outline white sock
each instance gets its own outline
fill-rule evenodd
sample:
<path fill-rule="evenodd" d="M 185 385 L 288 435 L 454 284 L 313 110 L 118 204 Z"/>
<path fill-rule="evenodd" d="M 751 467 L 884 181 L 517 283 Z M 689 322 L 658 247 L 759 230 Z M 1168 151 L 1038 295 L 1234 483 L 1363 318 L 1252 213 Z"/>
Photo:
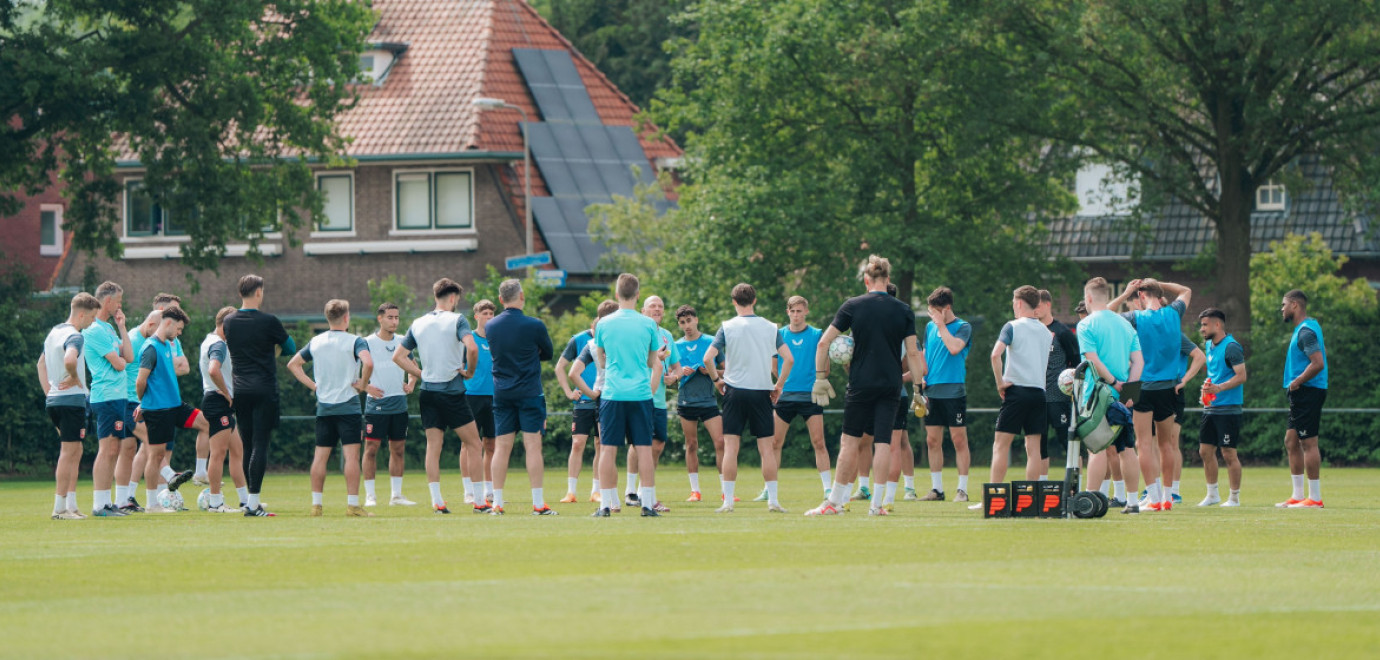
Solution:
<path fill-rule="evenodd" d="M 129 482 L 127 489 L 127 498 L 134 498 L 136 493 L 138 489 L 138 480 Z"/>
<path fill-rule="evenodd" d="M 766 482 L 766 489 L 768 496 L 769 505 L 774 505 L 779 506 L 778 493 L 778 481 L 773 480 Z"/>
<path fill-rule="evenodd" d="M 159 473 L 169 484 L 174 477 L 178 474 L 169 466 L 164 466 L 160 469 Z"/>
<path fill-rule="evenodd" d="M 358 494 L 354 495 L 347 495 L 347 506 L 353 506 L 357 507 L 360 503 Z"/>
<path fill-rule="evenodd" d="M 730 507 L 734 506 L 735 488 L 735 482 L 731 481 L 723 481 L 723 486 L 724 504 Z"/>
<path fill-rule="evenodd" d="M 489 498 L 494 497 L 495 490 L 492 481 L 483 481 L 482 485 L 484 492 L 484 497 Z"/>
<path fill-rule="evenodd" d="M 1219 485 L 1216 483 L 1207 483 L 1207 493 L 1209 498 L 1220 499 L 1219 490 Z"/>
<path fill-rule="evenodd" d="M 1158 479 L 1147 485 L 1147 496 L 1152 504 L 1162 502 L 1162 496 L 1161 485 Z"/>
<path fill-rule="evenodd" d="M 1173 480 L 1172 484 L 1171 493 L 1174 495 L 1180 495 L 1180 480 Z"/>
<path fill-rule="evenodd" d="M 499 488 L 495 488 L 493 492 L 493 506 L 501 508 L 505 503 L 503 489 Z"/>
<path fill-rule="evenodd" d="M 699 473 L 689 473 L 688 476 L 689 481 L 692 492 L 696 493 L 700 492 L 699 477 Z"/>
<path fill-rule="evenodd" d="M 324 496 L 323 492 L 317 492 L 313 491 L 311 494 L 312 498 L 312 504 L 315 506 L 319 506 L 323 505 Z"/>
<path fill-rule="evenodd" d="M 957 490 L 967 492 L 969 479 L 968 475 L 958 475 L 958 481 Z"/>
<path fill-rule="evenodd" d="M 403 477 L 390 477 L 391 493 L 393 497 L 401 497 L 403 491 L 402 487 L 403 481 Z"/>
<path fill-rule="evenodd" d="M 55 494 L 55 501 L 53 511 L 54 514 L 59 514 L 64 512 L 67 510 L 66 505 L 66 499 L 65 495 Z"/>
<path fill-rule="evenodd" d="M 894 502 L 896 493 L 898 489 L 899 483 L 895 481 L 887 481 L 885 488 L 885 493 L 884 504 L 893 504 Z"/>
<path fill-rule="evenodd" d="M 367 499 L 376 499 L 376 492 L 375 488 L 376 484 L 375 480 L 364 480 L 364 486 Z"/>
<path fill-rule="evenodd" d="M 1297 475 L 1291 475 L 1291 479 L 1293 491 L 1292 499 L 1299 500 L 1304 499 L 1305 475 L 1301 474 Z"/>
<path fill-rule="evenodd" d="M 127 486 L 123 484 L 118 484 L 114 486 L 115 494 L 115 502 L 119 505 L 123 505 L 127 499 Z"/>
<path fill-rule="evenodd" d="M 1104 479 L 1101 483 L 1099 490 L 1105 495 L 1111 495 L 1111 491 L 1112 483 L 1110 479 Z"/>
<path fill-rule="evenodd" d="M 1232 502 L 1239 503 L 1239 489 L 1235 490 L 1230 490 L 1229 498 L 1228 499 Z"/>
<path fill-rule="evenodd" d="M 827 501 L 836 506 L 841 506 L 847 501 L 850 496 L 851 492 L 848 485 L 834 482 L 831 488 L 829 497 Z"/>
<path fill-rule="evenodd" d="M 532 501 L 534 509 L 539 509 L 547 505 L 544 498 L 544 488 L 531 488 Z M 573 488 L 570 492 L 574 493 Z"/>
<path fill-rule="evenodd" d="M 903 475 L 904 485 L 905 483 L 905 489 L 914 491 L 915 487 L 915 479 L 914 475 Z"/>
<path fill-rule="evenodd" d="M 1309 499 L 1320 502 L 1321 501 L 1321 492 L 1320 479 L 1312 479 L 1308 481 L 1308 485 Z"/>
<path fill-rule="evenodd" d="M 601 492 L 600 482 L 597 478 L 592 481 L 591 495 Z"/>
<path fill-rule="evenodd" d="M 632 471 L 632 463 L 630 460 L 626 478 L 626 486 L 625 493 L 633 494 L 637 492 L 637 484 L 638 478 L 636 473 Z"/>
<path fill-rule="evenodd" d="M 1112 481 L 1115 494 L 1113 499 L 1124 501 L 1128 501 L 1127 498 L 1126 485 L 1124 481 Z"/>
<path fill-rule="evenodd" d="M 247 496 L 248 500 L 248 505 L 250 509 L 257 509 L 261 507 L 260 494 L 249 493 Z"/>
<path fill-rule="evenodd" d="M 428 486 L 430 490 L 431 498 L 433 506 L 440 506 L 444 504 L 441 494 L 441 487 L 440 482 L 429 482 Z"/>
<path fill-rule="evenodd" d="M 462 479 L 463 491 L 465 496 L 474 497 L 474 483 L 472 479 L 466 477 Z"/>
<path fill-rule="evenodd" d="M 655 488 L 650 486 L 641 486 L 639 489 L 639 497 L 642 507 L 647 508 L 653 508 L 656 502 Z"/>
<path fill-rule="evenodd" d="M 156 491 L 146 489 L 146 502 L 149 507 L 157 506 L 157 500 Z"/>
<path fill-rule="evenodd" d="M 870 483 L 869 477 L 864 476 L 860 476 L 857 481 L 858 486 L 859 490 L 864 488 L 868 488 Z"/>
<path fill-rule="evenodd" d="M 606 509 L 615 508 L 619 505 L 619 501 L 616 488 L 601 488 L 601 498 L 600 507 Z"/>
<path fill-rule="evenodd" d="M 207 473 L 208 459 L 198 458 L 195 461 L 195 467 L 194 476 L 205 476 Z"/>
<path fill-rule="evenodd" d="M 1047 481 L 1049 480 L 1049 476 L 1047 474 L 1043 474 L 1039 476 L 1037 480 L 1040 481 Z"/>
<path fill-rule="evenodd" d="M 873 508 L 879 508 L 883 506 L 885 502 L 885 498 L 886 488 L 884 483 L 873 489 L 870 505 Z"/>
<path fill-rule="evenodd" d="M 93 505 L 92 510 L 97 511 L 103 508 L 110 500 L 110 490 L 101 491 L 93 490 Z"/>
<path fill-rule="evenodd" d="M 209 497 L 209 502 L 210 506 L 215 507 L 224 506 L 224 499 L 223 494 L 211 494 Z"/>
<path fill-rule="evenodd" d="M 827 490 L 831 487 L 832 479 L 831 470 L 827 470 L 827 469 L 818 473 L 822 484 L 823 489 Z"/>
<path fill-rule="evenodd" d="M 237 495 L 242 506 L 248 503 L 250 499 L 248 492 L 247 487 L 240 487 L 236 489 Z"/>
<path fill-rule="evenodd" d="M 567 477 L 568 493 L 570 494 L 574 494 L 578 487 L 578 478 L 573 478 Z M 536 504 L 534 500 L 534 505 Z"/>
<path fill-rule="evenodd" d="M 75 491 L 69 491 L 65 498 L 67 510 L 75 511 L 78 510 L 77 503 L 77 499 Z"/>
<path fill-rule="evenodd" d="M 932 489 L 942 493 L 944 492 L 943 488 L 942 471 L 940 472 L 930 472 Z"/>

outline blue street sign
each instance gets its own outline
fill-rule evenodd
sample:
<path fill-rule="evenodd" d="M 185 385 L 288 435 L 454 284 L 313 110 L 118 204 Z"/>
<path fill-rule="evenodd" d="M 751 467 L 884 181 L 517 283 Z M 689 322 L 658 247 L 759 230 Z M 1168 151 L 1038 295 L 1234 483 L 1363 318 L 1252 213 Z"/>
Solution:
<path fill-rule="evenodd" d="M 567 278 L 567 272 L 563 270 L 538 270 L 535 274 L 536 279 L 545 284 L 556 287 L 560 287 L 564 286 Z"/>
<path fill-rule="evenodd" d="M 550 251 L 532 254 L 521 255 L 505 258 L 505 268 L 509 270 L 516 270 L 528 267 L 546 265 L 552 263 L 552 257 Z"/>

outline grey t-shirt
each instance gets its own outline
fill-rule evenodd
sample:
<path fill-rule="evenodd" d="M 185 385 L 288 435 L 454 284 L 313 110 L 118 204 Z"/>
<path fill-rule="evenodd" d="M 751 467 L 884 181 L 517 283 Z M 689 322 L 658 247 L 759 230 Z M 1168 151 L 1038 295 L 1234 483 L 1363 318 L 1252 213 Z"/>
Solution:
<path fill-rule="evenodd" d="M 593 354 L 594 342 L 590 340 L 581 351 L 578 357 L 578 361 L 586 365 L 595 364 L 597 367 L 597 363 Z M 586 383 L 590 388 L 601 393 L 603 391 L 605 379 L 605 370 L 602 368 L 598 368 L 595 383 Z M 579 409 L 594 408 L 598 407 L 596 401 L 592 400 L 581 400 L 576 403 L 575 408 Z"/>

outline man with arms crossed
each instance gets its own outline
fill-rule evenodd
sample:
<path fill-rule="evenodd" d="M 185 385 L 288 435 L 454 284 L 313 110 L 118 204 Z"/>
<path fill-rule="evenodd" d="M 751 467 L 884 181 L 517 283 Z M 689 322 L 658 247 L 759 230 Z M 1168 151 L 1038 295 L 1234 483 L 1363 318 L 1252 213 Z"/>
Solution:
<path fill-rule="evenodd" d="M 260 311 L 264 296 L 264 279 L 251 273 L 239 279 L 238 291 L 242 299 L 241 307 L 224 319 L 223 326 L 231 359 L 235 366 L 232 376 L 233 408 L 242 436 L 248 443 L 244 458 L 244 466 L 248 488 L 248 501 L 243 513 L 247 517 L 267 517 L 272 515 L 261 506 L 260 491 L 266 469 L 272 433 L 280 421 L 277 375 L 277 358 L 280 353 L 296 354 L 296 344 L 276 316 Z"/>
<path fill-rule="evenodd" d="M 1303 291 L 1294 289 L 1284 295 L 1281 310 L 1282 319 L 1294 327 L 1286 355 L 1283 384 L 1287 391 L 1289 414 L 1285 440 L 1285 446 L 1289 461 L 1293 492 L 1289 499 L 1276 505 L 1281 508 L 1323 508 L 1320 483 L 1320 462 L 1319 439 L 1321 414 L 1328 388 L 1328 372 L 1325 343 L 1320 324 L 1307 313 L 1308 298 Z M 1306 472 L 1308 492 L 1306 498 L 1303 489 Z"/>
<path fill-rule="evenodd" d="M 370 388 L 365 403 L 365 443 L 362 468 L 365 490 L 365 507 L 376 506 L 375 480 L 377 465 L 377 456 L 383 442 L 388 441 L 390 487 L 389 506 L 413 506 L 417 503 L 406 498 L 402 490 L 405 462 L 405 443 L 409 421 L 407 397 L 413 390 L 417 380 L 392 361 L 392 356 L 401 340 L 396 333 L 400 320 L 400 309 L 395 303 L 385 302 L 376 311 L 378 330 L 366 338 L 373 366 L 369 381 Z"/>
<path fill-rule="evenodd" d="M 966 358 L 971 347 L 972 326 L 953 313 L 953 292 L 947 287 L 938 287 L 927 298 L 931 322 L 926 326 L 924 359 L 929 371 L 923 376 L 924 392 L 928 399 L 928 413 L 924 419 L 932 488 L 921 501 L 942 501 L 946 498 L 941 475 L 944 461 L 943 437 L 946 426 L 955 451 L 958 480 L 955 502 L 968 502 L 968 481 L 971 458 L 966 430 Z"/>
<path fill-rule="evenodd" d="M 713 383 L 704 364 L 704 355 L 713 343 L 711 338 L 701 333 L 696 310 L 688 305 L 682 305 L 676 312 L 677 323 L 684 337 L 676 342 L 676 349 L 682 358 L 678 394 L 677 410 L 685 440 L 685 457 L 691 492 L 686 502 L 698 502 L 702 500 L 699 480 L 698 427 L 702 422 L 711 440 L 716 458 L 716 468 L 722 465 L 724 446 L 722 431 L 722 419 Z M 716 360 L 716 367 L 723 367 L 723 359 L 720 355 Z M 720 472 L 721 493 L 723 485 Z"/>
<path fill-rule="evenodd" d="M 1226 315 L 1219 310 L 1209 307 L 1199 314 L 1200 332 L 1205 341 L 1208 376 L 1212 384 L 1203 386 L 1203 393 L 1216 396 L 1204 409 L 1200 433 L 1200 455 L 1203 461 L 1207 488 L 1206 498 L 1197 506 L 1210 506 L 1239 507 L 1242 467 L 1235 450 L 1240 441 L 1244 384 L 1247 379 L 1243 348 L 1225 329 Z M 1219 447 L 1227 464 L 1230 492 L 1226 502 L 1222 502 L 1218 488 L 1219 469 L 1216 455 Z"/>
<path fill-rule="evenodd" d="M 774 452 L 775 429 L 772 408 L 793 368 L 794 360 L 773 323 L 755 315 L 756 293 L 751 284 L 739 283 L 732 290 L 732 299 L 737 315 L 721 326 L 702 362 L 714 383 L 719 384 L 724 395 L 724 430 L 725 450 L 723 467 L 724 501 L 717 513 L 734 512 L 734 493 L 742 431 L 746 427 L 757 438 L 761 459 L 761 467 L 768 494 L 768 512 L 786 513 L 779 503 L 777 474 L 779 461 Z M 714 360 L 722 353 L 727 364 L 722 380 Z M 780 359 L 780 373 L 773 384 L 772 357 Z"/>
<path fill-rule="evenodd" d="M 1082 358 L 1091 363 L 1094 373 L 1118 392 L 1123 403 L 1133 403 L 1138 395 L 1143 362 L 1139 337 L 1128 321 L 1107 308 L 1111 297 L 1111 287 L 1104 278 L 1098 277 L 1088 281 L 1084 288 L 1084 302 L 1090 314 L 1077 324 L 1077 336 Z M 1128 498 L 1123 514 L 1139 514 L 1139 508 L 1133 497 L 1138 488 L 1139 468 L 1129 429 L 1123 428 L 1109 450 L 1089 456 L 1087 484 L 1100 484 L 1106 471 L 1109 456 L 1115 456 L 1119 460 L 1127 488 Z"/>
<path fill-rule="evenodd" d="M 242 507 L 247 503 L 248 493 L 243 466 L 243 448 L 242 441 L 236 430 L 236 424 L 233 412 L 233 367 L 224 338 L 223 320 L 236 310 L 232 307 L 224 307 L 216 313 L 214 330 L 206 336 L 200 346 L 199 361 L 203 387 L 202 414 L 209 426 L 210 450 L 207 472 L 210 489 L 208 511 L 218 513 L 238 513 L 242 509 L 225 507 L 222 485 L 223 470 L 228 455 L 231 477 Z"/>
<path fill-rule="evenodd" d="M 522 433 L 534 515 L 548 516 L 557 514 L 545 503 L 543 485 L 544 469 L 542 437 L 546 424 L 546 404 L 541 382 L 541 363 L 554 358 L 554 347 L 545 325 L 538 319 L 524 315 L 525 294 L 518 279 L 508 279 L 499 285 L 499 302 L 505 308 L 486 325 L 492 352 L 492 387 L 496 442 L 492 460 L 494 491 L 492 515 L 504 515 L 504 491 L 510 455 L 517 431 Z"/>
<path fill-rule="evenodd" d="M 90 410 L 96 420 L 98 451 L 93 467 L 93 500 L 92 515 L 99 517 L 121 517 L 127 514 L 116 507 L 116 500 L 123 506 L 125 498 L 113 499 L 111 489 L 117 459 L 128 430 L 125 424 L 125 368 L 134 358 L 121 307 L 123 291 L 120 285 L 107 281 L 97 287 L 95 296 L 101 305 L 93 322 L 82 331 L 86 365 L 91 375 Z M 126 483 L 118 483 L 119 494 L 125 495 Z"/>
<path fill-rule="evenodd" d="M 784 344 L 791 354 L 796 365 L 785 382 L 774 409 L 775 429 L 773 452 L 779 470 L 781 453 L 792 422 L 798 415 L 805 423 L 815 455 L 816 466 L 825 496 L 828 496 L 832 478 L 830 457 L 824 440 L 823 409 L 811 400 L 811 389 L 813 385 L 812 369 L 823 331 L 807 324 L 809 301 L 801 296 L 792 296 L 787 302 L 789 325 L 779 331 Z M 779 381 L 781 367 L 778 363 L 777 369 Z"/>
<path fill-rule="evenodd" d="M 465 397 L 465 379 L 473 376 L 477 365 L 477 346 L 467 319 L 454 311 L 463 292 L 462 287 L 449 278 L 442 278 L 433 284 L 433 293 L 436 304 L 433 311 L 415 320 L 392 356 L 393 361 L 406 372 L 421 381 L 420 403 L 422 420 L 427 439 L 425 466 L 433 509 L 438 514 L 450 514 L 441 493 L 439 464 L 446 430 L 455 429 L 465 450 L 460 460 L 468 464 L 471 475 L 482 475 L 482 446 L 472 411 Z M 490 505 L 476 497 L 473 513 L 489 513 Z M 409 355 L 414 350 L 419 351 L 424 367 L 419 368 Z"/>
<path fill-rule="evenodd" d="M 146 498 L 150 501 L 146 511 L 154 513 L 171 513 L 177 510 L 163 507 L 157 503 L 155 491 L 150 487 L 157 483 L 160 475 L 167 481 L 169 491 L 175 492 L 193 476 L 193 470 L 177 473 L 164 463 L 166 444 L 174 438 L 178 428 L 193 428 L 201 415 L 199 411 L 182 402 L 177 380 L 178 375 L 172 347 L 190 319 L 176 304 L 163 309 L 158 329 L 144 342 L 139 359 L 139 370 L 136 384 L 141 402 L 135 417 L 142 417 L 146 422 L 148 437 L 147 448 L 149 453 L 145 473 Z"/>
<path fill-rule="evenodd" d="M 901 349 L 904 344 L 911 374 L 925 374 L 923 361 L 915 340 L 914 315 L 909 306 L 885 292 L 890 274 L 890 261 L 872 254 L 859 270 L 868 293 L 849 299 L 840 307 L 832 323 L 821 338 L 821 345 L 827 346 L 842 332 L 853 330 L 854 348 L 848 378 L 841 443 L 834 481 L 829 496 L 821 505 L 807 512 L 806 516 L 837 515 L 850 496 L 847 484 L 857 474 L 858 446 L 865 432 L 875 429 L 889 429 L 893 426 L 899 391 L 902 381 Z M 814 403 L 824 408 L 835 394 L 828 380 L 830 362 L 826 351 L 817 351 L 815 364 L 816 378 L 812 393 Z"/>
<path fill-rule="evenodd" d="M 82 356 L 85 344 L 82 331 L 93 323 L 101 304 L 94 296 L 84 292 L 72 297 L 69 316 L 65 322 L 53 327 L 45 338 L 43 352 L 36 364 L 40 385 L 45 394 L 45 406 L 50 420 L 59 433 L 60 450 L 55 472 L 55 496 L 52 520 L 69 520 L 86 518 L 78 511 L 75 491 L 86 430 L 87 395 L 85 362 Z"/>
<path fill-rule="evenodd" d="M 469 474 L 465 468 L 469 463 L 467 449 L 461 448 L 462 481 L 465 492 L 465 503 L 473 504 L 476 499 L 481 498 L 487 503 L 492 504 L 494 500 L 494 488 L 492 478 L 492 460 L 495 450 L 495 423 L 493 407 L 493 360 L 490 343 L 487 338 L 486 324 L 494 317 L 497 310 L 492 301 L 485 299 L 476 303 L 472 308 L 475 321 L 473 337 L 477 348 L 477 361 L 473 376 L 466 380 L 466 400 L 472 410 L 481 441 L 482 453 L 479 461 L 482 466 L 482 474 Z"/>

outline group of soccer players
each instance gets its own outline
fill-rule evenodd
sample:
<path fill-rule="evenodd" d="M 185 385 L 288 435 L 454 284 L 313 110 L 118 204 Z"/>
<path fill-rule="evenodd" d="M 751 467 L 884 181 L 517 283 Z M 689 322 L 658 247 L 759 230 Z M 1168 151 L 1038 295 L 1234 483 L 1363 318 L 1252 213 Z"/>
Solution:
<path fill-rule="evenodd" d="M 346 516 L 371 517 L 378 452 L 387 440 L 392 506 L 415 506 L 402 492 L 409 395 L 416 389 L 426 436 L 425 471 L 434 512 L 451 513 L 440 488 L 440 459 L 447 430 L 458 434 L 464 499 L 476 514 L 504 515 L 508 459 L 519 432 L 525 448 L 534 515 L 556 515 L 543 498 L 542 436 L 548 426 L 540 365 L 556 356 L 550 336 L 542 322 L 523 314 L 525 295 L 517 279 L 501 283 L 498 305 L 484 299 L 473 306 L 474 325 L 456 310 L 464 289 L 446 277 L 433 284 L 434 307 L 399 336 L 400 309 L 389 302 L 376 309 L 377 331 L 364 338 L 351 333 L 348 301 L 326 302 L 327 330 L 299 350 L 278 319 L 262 310 L 265 282 L 248 274 L 238 284 L 241 306 L 221 309 L 199 349 L 203 394 L 200 410 L 181 400 L 177 379 L 191 370 L 178 339 L 189 321 L 176 296 L 160 294 L 143 322 L 127 331 L 121 286 L 110 282 L 72 299 L 69 319 L 51 329 L 36 367 L 60 441 L 53 519 L 80 519 L 74 484 L 88 424 L 100 439 L 93 469 L 93 516 L 108 517 L 175 510 L 170 494 L 189 481 L 209 487 L 205 510 L 271 517 L 259 497 L 273 431 L 279 422 L 277 359 L 289 354 L 288 371 L 317 397 L 310 515 L 323 515 L 327 464 L 337 444 L 345 454 Z M 947 428 L 959 469 L 953 501 L 969 501 L 966 381 L 973 326 L 954 314 L 954 293 L 944 286 L 929 294 L 924 343 L 918 341 L 912 308 L 896 296 L 888 260 L 873 255 L 859 268 L 865 294 L 846 300 L 824 331 L 808 325 L 809 301 L 796 295 L 787 301 L 788 326 L 781 327 L 755 314 L 756 292 L 748 283 L 733 287 L 734 315 L 711 338 L 700 331 L 696 309 L 684 304 L 674 313 L 682 338 L 661 327 L 666 304 L 648 295 L 639 312 L 640 282 L 631 273 L 618 276 L 614 299 L 601 303 L 590 328 L 571 337 L 555 366 L 557 380 L 574 409 L 565 503 L 575 503 L 586 446 L 596 436 L 590 501 L 597 503 L 594 517 L 607 517 L 627 505 L 652 518 L 670 510 L 656 496 L 655 470 L 668 438 L 667 388 L 675 386 L 692 502 L 702 501 L 698 455 L 700 425 L 714 446 L 723 514 L 735 511 L 739 453 L 745 432 L 758 442 L 767 511 L 783 514 L 777 479 L 785 437 L 797 416 L 806 423 L 825 499 L 806 516 L 841 514 L 851 499 L 869 500 L 869 515 L 887 516 L 902 482 L 906 500 L 945 501 L 943 436 Z M 1100 484 L 1127 513 L 1169 510 L 1180 498 L 1179 433 L 1186 385 L 1205 364 L 1201 450 L 1209 492 L 1199 506 L 1239 506 L 1242 385 L 1247 377 L 1241 345 L 1228 333 L 1225 313 L 1209 308 L 1199 314 L 1202 350 L 1179 329 L 1193 294 L 1187 287 L 1148 279 L 1134 280 L 1116 298 L 1105 279 L 1086 283 L 1076 333 L 1053 318 L 1051 293 L 1023 285 L 1012 293 L 1012 320 L 1003 326 L 989 359 L 1000 400 L 989 481 L 1002 482 L 1016 436 L 1024 439 L 1027 479 L 1048 479 L 1050 439 L 1066 442 L 1072 405 L 1059 386 L 1060 373 L 1084 361 L 1134 409 L 1133 422 L 1106 451 L 1088 457 L 1088 484 Z M 1317 431 L 1327 383 L 1325 344 L 1302 291 L 1284 296 L 1281 316 L 1295 326 L 1284 374 L 1291 409 L 1286 440 L 1294 491 L 1281 507 L 1321 508 Z M 831 461 L 824 439 L 823 410 L 834 397 L 828 348 L 837 336 L 852 332 L 839 454 Z M 911 413 L 924 418 L 932 487 L 923 497 L 916 493 L 908 425 Z M 178 472 L 170 468 L 171 445 L 179 427 L 198 433 L 196 469 Z M 620 447 L 627 447 L 626 498 L 618 497 L 616 460 Z M 227 459 L 240 506 L 226 505 L 221 482 Z M 1218 492 L 1218 451 L 1228 466 L 1229 494 L 1224 502 Z M 142 472 L 147 509 L 134 496 Z M 1143 472 L 1145 497 L 1134 497 Z"/>

